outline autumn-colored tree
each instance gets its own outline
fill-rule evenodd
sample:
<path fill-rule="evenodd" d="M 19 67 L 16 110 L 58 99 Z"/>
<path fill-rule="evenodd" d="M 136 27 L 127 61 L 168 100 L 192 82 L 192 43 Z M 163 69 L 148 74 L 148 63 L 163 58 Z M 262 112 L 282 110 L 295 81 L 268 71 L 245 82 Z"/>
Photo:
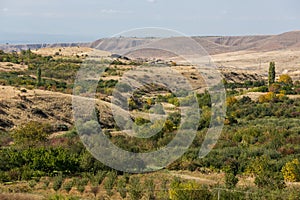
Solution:
<path fill-rule="evenodd" d="M 180 180 L 176 179 L 171 183 L 171 187 L 169 191 L 169 198 L 172 200 L 184 200 L 203 199 L 211 199 L 212 197 L 212 195 L 210 191 L 202 185 L 193 181 L 184 182 Z"/>
<path fill-rule="evenodd" d="M 289 85 L 293 84 L 293 80 L 292 79 L 289 75 L 285 74 L 283 74 L 279 76 L 279 78 L 278 82 Z"/>
<path fill-rule="evenodd" d="M 261 103 L 269 102 L 277 98 L 275 93 L 273 92 L 268 92 L 267 94 L 259 96 L 258 102 L 259 101 Z"/>
<path fill-rule="evenodd" d="M 300 181 L 300 163 L 298 159 L 295 159 L 291 161 L 286 163 L 284 167 L 283 167 L 281 171 L 282 171 L 284 178 L 285 181 L 292 182 L 296 182 Z"/>
<path fill-rule="evenodd" d="M 280 94 L 276 95 L 276 97 L 281 101 L 283 101 L 289 98 L 283 93 Z M 280 92 L 285 92 L 283 91 L 282 91 Z"/>
<path fill-rule="evenodd" d="M 148 98 L 146 101 L 148 106 L 150 106 L 154 104 L 154 99 L 152 98 Z"/>
<path fill-rule="evenodd" d="M 227 97 L 226 100 L 226 105 L 229 106 L 230 106 L 237 102 L 237 99 L 234 97 Z"/>

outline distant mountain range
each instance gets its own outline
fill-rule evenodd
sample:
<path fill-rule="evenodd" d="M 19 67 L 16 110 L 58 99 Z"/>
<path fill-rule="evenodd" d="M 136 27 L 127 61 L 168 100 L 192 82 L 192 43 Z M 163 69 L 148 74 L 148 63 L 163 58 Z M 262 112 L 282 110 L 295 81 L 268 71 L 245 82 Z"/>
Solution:
<path fill-rule="evenodd" d="M 240 51 L 242 50 L 265 51 L 270 51 L 284 49 L 300 49 L 300 31 L 293 31 L 277 35 L 265 35 L 243 36 L 197 36 L 191 37 L 198 43 L 211 55 L 228 52 Z M 159 40 L 159 38 L 112 38 L 108 39 L 100 39 L 96 41 L 89 43 L 69 43 L 47 44 L 32 44 L 16 45 L 0 44 L 0 49 L 7 51 L 17 51 L 29 49 L 38 49 L 46 47 L 75 47 L 73 46 L 89 47 L 112 52 L 117 51 L 129 49 L 143 45 L 147 45 L 154 41 Z M 169 43 L 176 44 L 176 43 L 180 44 L 181 37 L 173 37 L 166 39 L 160 40 L 162 46 L 167 46 Z M 149 54 L 153 57 L 160 56 L 162 52 L 155 50 L 151 50 Z M 133 54 L 134 57 L 138 57 L 143 55 L 143 51 L 140 51 Z M 181 48 L 180 45 L 178 45 L 178 48 Z"/>

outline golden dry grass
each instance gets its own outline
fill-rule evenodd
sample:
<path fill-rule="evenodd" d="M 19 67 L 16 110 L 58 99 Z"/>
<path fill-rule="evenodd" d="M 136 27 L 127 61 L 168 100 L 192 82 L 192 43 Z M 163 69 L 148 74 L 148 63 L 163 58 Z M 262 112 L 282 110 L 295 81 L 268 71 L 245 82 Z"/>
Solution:
<path fill-rule="evenodd" d="M 5 193 L 7 194 L 3 193 L 5 194 L 0 194 L 0 200 L 40 200 L 45 199 L 44 197 L 39 195 L 33 194 L 17 193 L 13 194 Z"/>
<path fill-rule="evenodd" d="M 289 74 L 294 80 L 300 80 L 300 50 L 279 50 L 277 51 L 260 52 L 252 51 L 241 51 L 221 54 L 213 55 L 212 58 L 216 64 L 220 67 L 225 71 L 229 71 L 249 73 L 255 73 L 260 74 L 267 77 L 269 66 L 269 62 L 274 61 L 276 64 L 276 71 L 277 75 L 284 74 Z"/>
<path fill-rule="evenodd" d="M 53 47 L 49 48 L 43 48 L 36 50 L 32 50 L 33 53 L 39 54 L 45 56 L 53 56 L 58 53 L 61 56 L 77 56 L 94 55 L 106 57 L 111 55 L 111 53 L 105 51 L 97 50 L 87 47 Z"/>
<path fill-rule="evenodd" d="M 28 67 L 27 65 L 21 64 L 17 64 L 9 62 L 0 62 L 0 72 L 4 72 L 17 71 L 22 71 L 27 69 Z"/>

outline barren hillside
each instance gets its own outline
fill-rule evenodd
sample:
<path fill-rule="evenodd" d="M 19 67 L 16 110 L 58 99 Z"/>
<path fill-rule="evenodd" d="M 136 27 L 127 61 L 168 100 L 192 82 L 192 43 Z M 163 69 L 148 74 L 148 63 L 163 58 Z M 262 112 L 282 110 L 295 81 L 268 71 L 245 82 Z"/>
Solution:
<path fill-rule="evenodd" d="M 248 73 L 246 74 L 256 73 L 266 78 L 267 78 L 269 62 L 273 61 L 276 62 L 276 71 L 277 75 L 288 74 L 292 77 L 294 81 L 300 80 L 300 50 L 278 50 L 274 51 L 259 52 L 255 51 L 241 51 L 219 54 L 211 56 L 213 60 L 219 68 L 223 71 L 233 71 L 239 73 Z"/>
<path fill-rule="evenodd" d="M 264 35 L 242 36 L 197 36 L 191 37 L 196 41 L 210 54 L 217 54 L 221 53 L 245 50 L 266 51 L 271 51 L 285 49 L 296 49 L 300 48 L 300 31 L 291 31 L 293 32 L 288 32 L 277 35 Z M 122 37 L 118 38 L 100 39 L 90 43 L 78 43 L 44 44 L 13 45 L 5 44 L 0 45 L 0 49 L 7 51 L 18 51 L 24 49 L 36 49 L 54 47 L 60 48 L 61 47 L 89 47 L 112 52 L 116 50 L 120 51 L 121 50 L 131 49 L 135 47 L 139 47 L 144 46 L 154 41 L 160 40 L 162 47 L 169 44 L 163 44 L 166 43 L 176 43 L 176 41 L 180 40 L 180 37 L 173 37 L 166 40 L 161 40 L 158 38 L 127 38 Z M 161 54 L 158 52 L 153 52 L 153 57 L 157 57 Z"/>
<path fill-rule="evenodd" d="M 286 50 L 290 49 L 294 50 L 300 48 L 300 31 L 292 31 L 294 32 L 289 32 L 278 35 L 269 35 L 247 36 L 200 36 L 191 37 L 198 43 L 211 55 L 229 52 L 232 52 L 244 50 L 253 50 L 262 52 L 265 51 L 272 51 L 285 49 Z M 121 50 L 126 51 L 126 49 L 141 48 L 145 47 L 152 42 L 160 41 L 159 42 L 161 46 L 169 46 L 171 42 L 175 48 L 175 52 L 179 51 L 182 47 L 180 45 L 176 46 L 176 43 L 180 44 L 181 37 L 174 37 L 170 38 L 163 39 L 159 38 L 119 38 L 103 39 L 96 41 L 91 44 L 91 47 L 99 49 L 113 52 L 115 50 L 119 51 Z M 151 51 L 152 54 L 148 53 L 147 56 L 152 57 L 158 58 L 161 56 L 165 56 L 165 53 L 160 50 L 155 51 Z M 142 51 L 139 55 L 136 51 L 133 57 L 144 56 Z"/>
<path fill-rule="evenodd" d="M 32 121 L 36 121 L 49 123 L 55 125 L 70 127 L 73 125 L 72 104 L 72 96 L 70 95 L 61 93 L 35 89 L 33 90 L 29 90 L 7 86 L 0 86 L 1 95 L 0 96 L 0 129 L 7 130 L 11 129 L 18 125 Z M 101 120 L 102 124 L 108 127 L 112 126 L 113 121 L 110 107 L 111 105 L 109 103 L 99 100 L 96 103 L 97 107 L 101 112 Z"/>

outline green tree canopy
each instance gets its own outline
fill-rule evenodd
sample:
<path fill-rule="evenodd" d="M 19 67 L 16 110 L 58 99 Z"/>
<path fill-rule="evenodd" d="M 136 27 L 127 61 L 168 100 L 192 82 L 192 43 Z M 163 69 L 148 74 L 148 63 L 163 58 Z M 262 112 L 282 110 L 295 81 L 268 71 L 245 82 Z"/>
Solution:
<path fill-rule="evenodd" d="M 22 125 L 16 129 L 14 131 L 12 135 L 14 140 L 14 143 L 18 145 L 27 146 L 34 146 L 39 143 L 41 142 L 45 142 L 46 141 L 48 136 L 51 132 L 51 128 L 49 124 L 45 124 L 33 121 L 30 122 Z"/>
<path fill-rule="evenodd" d="M 275 62 L 270 62 L 269 68 L 268 81 L 269 85 L 273 84 L 275 81 L 276 72 L 275 71 Z"/>

